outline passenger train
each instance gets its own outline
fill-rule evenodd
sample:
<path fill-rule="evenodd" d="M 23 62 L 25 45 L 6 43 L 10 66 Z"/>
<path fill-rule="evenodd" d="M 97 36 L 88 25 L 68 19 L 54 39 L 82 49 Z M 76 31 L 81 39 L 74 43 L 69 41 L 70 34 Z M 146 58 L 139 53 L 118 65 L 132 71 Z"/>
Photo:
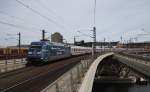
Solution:
<path fill-rule="evenodd" d="M 60 59 L 66 58 L 71 56 L 73 55 L 77 55 L 87 53 L 91 53 L 91 48 L 87 47 L 75 46 L 69 46 L 65 44 L 59 43 L 54 43 L 47 41 L 38 41 L 36 42 L 32 42 L 29 49 L 27 59 L 28 63 L 45 63 Z"/>
<path fill-rule="evenodd" d="M 55 60 L 65 58 L 71 56 L 70 47 L 64 44 L 55 43 L 51 43 L 48 41 L 40 41 L 36 42 L 32 42 L 29 49 L 27 59 L 28 63 L 38 63 L 36 62 L 44 63 Z"/>

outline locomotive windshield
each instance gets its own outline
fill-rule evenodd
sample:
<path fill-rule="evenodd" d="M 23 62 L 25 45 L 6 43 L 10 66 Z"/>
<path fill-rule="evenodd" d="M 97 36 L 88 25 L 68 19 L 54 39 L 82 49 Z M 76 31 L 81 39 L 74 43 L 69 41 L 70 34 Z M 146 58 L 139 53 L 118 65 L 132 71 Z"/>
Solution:
<path fill-rule="evenodd" d="M 43 47 L 41 46 L 31 46 L 30 49 L 41 49 Z"/>

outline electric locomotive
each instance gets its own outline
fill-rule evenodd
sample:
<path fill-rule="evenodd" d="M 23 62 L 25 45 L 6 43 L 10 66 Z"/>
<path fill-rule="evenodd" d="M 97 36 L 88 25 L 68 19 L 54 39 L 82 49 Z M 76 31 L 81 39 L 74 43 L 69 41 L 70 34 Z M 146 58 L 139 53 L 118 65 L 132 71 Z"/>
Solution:
<path fill-rule="evenodd" d="M 47 41 L 38 41 L 36 42 L 31 42 L 31 43 L 28 53 L 27 59 L 28 63 L 45 63 L 60 59 L 68 57 L 72 56 L 71 55 L 71 51 L 69 50 L 71 50 L 69 46 L 65 44 L 58 43 L 54 43 Z"/>

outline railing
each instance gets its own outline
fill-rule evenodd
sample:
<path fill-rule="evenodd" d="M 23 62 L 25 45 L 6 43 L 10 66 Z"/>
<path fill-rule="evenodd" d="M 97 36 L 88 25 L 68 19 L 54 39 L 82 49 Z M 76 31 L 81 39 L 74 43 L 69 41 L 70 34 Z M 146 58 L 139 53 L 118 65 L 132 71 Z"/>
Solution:
<path fill-rule="evenodd" d="M 81 60 L 81 62 L 75 66 L 70 70 L 67 72 L 54 82 L 43 90 L 41 91 L 44 92 L 77 92 L 79 88 L 81 81 L 85 73 L 86 72 L 93 61 L 94 60 L 90 59 L 88 60 Z"/>
<path fill-rule="evenodd" d="M 0 65 L 6 65 L 15 64 L 22 63 L 26 63 L 26 58 L 23 58 L 19 59 L 10 59 L 4 60 L 0 60 Z"/>
<path fill-rule="evenodd" d="M 78 92 L 92 92 L 92 89 L 95 76 L 97 68 L 99 64 L 103 59 L 113 55 L 115 53 L 111 52 L 108 52 L 110 53 L 106 53 L 104 54 L 99 56 L 92 64 L 87 72 L 85 77 Z"/>
<path fill-rule="evenodd" d="M 12 59 L 4 60 L 0 60 L 0 73 L 6 72 L 14 70 L 25 67 L 27 62 L 26 59 L 27 58 L 23 58 L 21 59 Z"/>

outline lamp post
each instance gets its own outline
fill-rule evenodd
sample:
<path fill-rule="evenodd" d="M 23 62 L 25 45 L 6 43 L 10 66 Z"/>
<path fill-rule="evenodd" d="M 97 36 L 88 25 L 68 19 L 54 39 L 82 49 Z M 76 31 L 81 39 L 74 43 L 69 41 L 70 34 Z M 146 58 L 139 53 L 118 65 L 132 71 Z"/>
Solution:
<path fill-rule="evenodd" d="M 76 42 L 76 37 L 80 37 L 78 36 L 74 36 L 74 46 Z"/>
<path fill-rule="evenodd" d="M 18 36 L 18 44 L 19 50 L 19 54 L 20 56 L 21 46 L 21 33 L 19 31 Z"/>
<path fill-rule="evenodd" d="M 7 36 L 14 36 L 18 35 L 18 39 L 14 38 L 10 37 L 12 38 L 8 38 L 4 40 L 13 39 L 18 40 L 18 44 L 19 52 L 20 55 L 21 43 L 21 33 L 20 32 L 17 34 L 7 34 Z"/>
<path fill-rule="evenodd" d="M 93 36 L 92 39 L 93 37 L 92 49 L 92 57 L 94 57 L 96 50 L 96 27 L 93 27 L 93 30 L 90 31 L 93 31 Z"/>
<path fill-rule="evenodd" d="M 105 52 L 105 44 L 106 38 L 104 38 L 104 54 Z"/>
<path fill-rule="evenodd" d="M 91 30 L 89 30 L 93 32 L 93 36 L 91 36 L 87 34 L 83 33 L 79 31 L 76 32 L 82 33 L 82 34 L 91 38 L 93 38 L 92 47 L 92 57 L 94 58 L 95 53 L 96 49 L 96 27 L 92 27 L 94 28 Z"/>

